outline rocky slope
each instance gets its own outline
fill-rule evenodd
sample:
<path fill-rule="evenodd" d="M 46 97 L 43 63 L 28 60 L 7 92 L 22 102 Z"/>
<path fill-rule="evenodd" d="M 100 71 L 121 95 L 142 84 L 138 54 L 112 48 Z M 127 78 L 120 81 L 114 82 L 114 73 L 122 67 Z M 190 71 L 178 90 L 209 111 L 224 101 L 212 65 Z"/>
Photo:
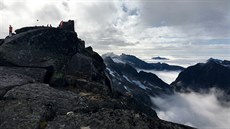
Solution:
<path fill-rule="evenodd" d="M 55 28 L 41 27 L 26 27 L 15 32 L 18 33 L 1 41 L 0 52 L 0 129 L 81 129 L 85 128 L 92 129 L 104 129 L 108 128 L 115 129 L 143 129 L 164 128 L 181 129 L 190 127 L 160 120 L 152 109 L 146 108 L 138 103 L 132 96 L 120 94 L 113 89 L 109 79 L 104 72 L 106 68 L 101 57 L 89 47 L 85 49 L 84 42 L 78 38 L 76 33 L 71 30 Z"/>
<path fill-rule="evenodd" d="M 188 67 L 188 68 L 181 72 L 177 78 L 171 85 L 174 86 L 177 91 L 190 91 L 190 90 L 198 92 L 206 92 L 210 90 L 210 88 L 214 88 L 219 89 L 223 91 L 228 95 L 230 95 L 230 61 L 225 60 L 223 61 L 211 58 L 205 63 L 199 63 L 193 66 Z M 230 101 L 230 98 L 228 98 L 229 99 Z"/>
<path fill-rule="evenodd" d="M 137 70 L 128 64 L 126 63 L 115 63 L 111 57 L 105 57 L 104 60 L 105 63 L 107 68 L 107 73 L 110 77 L 112 85 L 114 90 L 118 91 L 123 94 L 127 94 L 133 96 L 133 98 L 137 100 L 141 105 L 145 105 L 150 108 L 154 106 L 151 101 L 150 96 L 160 96 L 173 94 L 173 88 L 169 85 L 164 82 L 154 74 L 145 72 L 143 71 L 137 72 Z"/>

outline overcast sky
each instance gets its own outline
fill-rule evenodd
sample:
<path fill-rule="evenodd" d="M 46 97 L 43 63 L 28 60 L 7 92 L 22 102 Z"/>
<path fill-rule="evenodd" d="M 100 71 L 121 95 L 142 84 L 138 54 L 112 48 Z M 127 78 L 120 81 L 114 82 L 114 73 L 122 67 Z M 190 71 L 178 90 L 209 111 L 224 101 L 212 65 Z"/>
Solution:
<path fill-rule="evenodd" d="M 117 54 L 125 53 L 130 54 L 134 54 L 143 59 L 149 59 L 154 56 L 164 56 L 172 58 L 200 58 L 205 59 L 211 57 L 230 60 L 230 0 L 128 0 L 115 1 L 109 0 L 99 0 L 95 1 L 89 0 L 7 0 L 0 0 L 0 39 L 8 35 L 8 26 L 11 25 L 16 29 L 26 26 L 43 25 L 52 24 L 52 26 L 57 26 L 61 20 L 67 20 L 71 19 L 75 20 L 75 29 L 81 39 L 86 40 L 86 46 L 92 46 L 94 50 L 101 54 L 108 52 L 113 52 Z"/>

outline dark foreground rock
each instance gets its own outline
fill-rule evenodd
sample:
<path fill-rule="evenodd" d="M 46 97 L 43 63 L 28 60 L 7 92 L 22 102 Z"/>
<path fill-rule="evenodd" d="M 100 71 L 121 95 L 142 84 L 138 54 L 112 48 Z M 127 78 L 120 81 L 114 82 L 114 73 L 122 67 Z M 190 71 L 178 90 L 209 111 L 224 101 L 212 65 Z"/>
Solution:
<path fill-rule="evenodd" d="M 22 28 L 15 32 L 18 34 L 6 38 L 0 48 L 0 129 L 89 129 L 105 129 L 107 128 L 118 129 L 122 128 L 127 129 L 152 129 L 157 128 L 178 129 L 191 128 L 186 126 L 160 120 L 154 110 L 139 102 L 130 95 L 123 95 L 113 90 L 111 81 L 104 72 L 106 68 L 102 58 L 97 53 L 93 51 L 91 47 L 85 48 L 84 41 L 78 38 L 76 33 L 67 29 L 44 27 L 33 27 L 31 28 Z"/>
<path fill-rule="evenodd" d="M 0 44 L 1 46 L 4 42 L 4 39 L 0 39 Z"/>
<path fill-rule="evenodd" d="M 180 129 L 189 127 L 164 121 L 157 118 L 151 118 L 144 114 L 137 111 L 131 109 L 125 99 L 114 99 L 103 95 L 84 92 L 76 93 L 70 91 L 55 89 L 46 84 L 38 83 L 34 83 L 32 84 L 28 84 L 16 87 L 10 90 L 4 95 L 4 99 L 0 101 L 1 104 L 0 109 L 0 128 L 7 129 L 19 129 L 23 128 L 30 129 L 38 128 L 39 129 L 57 129 L 61 128 L 70 129 L 75 129 L 84 127 L 88 127 L 94 129 L 108 128 L 117 129 L 123 128 L 125 129 L 134 128 L 138 129 L 167 128 L 176 128 Z"/>
<path fill-rule="evenodd" d="M 46 75 L 46 71 L 45 69 L 35 68 L 28 68 L 12 67 L 8 67 L 0 66 L 0 99 L 2 99 L 2 98 L 7 91 L 17 86 L 18 86 L 30 83 L 39 82 L 44 82 L 45 80 Z"/>

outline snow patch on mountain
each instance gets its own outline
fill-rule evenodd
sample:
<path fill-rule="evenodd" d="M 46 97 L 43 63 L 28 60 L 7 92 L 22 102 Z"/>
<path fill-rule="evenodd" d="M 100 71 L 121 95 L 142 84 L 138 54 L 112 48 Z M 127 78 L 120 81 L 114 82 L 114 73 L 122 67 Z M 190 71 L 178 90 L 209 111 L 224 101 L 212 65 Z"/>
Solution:
<path fill-rule="evenodd" d="M 131 82 L 131 80 L 129 80 L 127 76 L 123 75 L 123 76 L 127 81 Z"/>
<path fill-rule="evenodd" d="M 144 86 L 140 81 L 132 80 L 132 82 L 141 88 L 145 90 L 146 90 L 145 84 Z"/>
<path fill-rule="evenodd" d="M 117 76 L 115 74 L 115 72 L 114 72 L 110 69 L 107 67 L 106 70 L 108 70 L 110 75 L 115 76 L 113 77 Z"/>
<path fill-rule="evenodd" d="M 112 60 L 116 63 L 120 63 L 124 64 L 126 63 L 118 58 L 112 58 Z"/>

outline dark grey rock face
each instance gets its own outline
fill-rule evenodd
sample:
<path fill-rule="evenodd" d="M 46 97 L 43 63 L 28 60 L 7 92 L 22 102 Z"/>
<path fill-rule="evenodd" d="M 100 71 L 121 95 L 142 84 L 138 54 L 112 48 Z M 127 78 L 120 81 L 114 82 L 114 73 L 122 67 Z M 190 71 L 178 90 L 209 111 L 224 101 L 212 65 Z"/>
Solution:
<path fill-rule="evenodd" d="M 27 27 L 18 30 L 16 35 L 6 38 L 4 44 L 0 48 L 0 65 L 5 66 L 16 66 L 34 68 L 42 68 L 46 69 L 49 74 L 50 79 L 45 81 L 49 83 L 54 86 L 67 86 L 69 85 L 66 79 L 68 75 L 69 76 L 80 76 L 80 77 L 84 76 L 87 80 L 99 82 L 105 84 L 106 77 L 104 73 L 105 66 L 101 57 L 97 54 L 91 49 L 86 49 L 84 45 L 84 41 L 78 38 L 76 32 L 58 28 L 42 27 Z"/>
<path fill-rule="evenodd" d="M 76 33 L 62 30 L 55 28 L 38 28 L 36 29 L 28 30 L 28 31 L 15 35 L 6 39 L 5 40 L 4 44 L 0 47 L 1 64 L 4 65 L 4 62 L 9 62 L 15 65 L 22 66 L 44 67 L 53 66 L 55 69 L 60 70 L 64 67 L 65 63 L 76 53 L 84 49 L 84 44 L 78 40 Z"/>
<path fill-rule="evenodd" d="M 44 82 L 46 75 L 46 71 L 45 69 L 37 68 L 28 68 L 14 67 L 10 67 L 0 66 L 0 99 L 2 98 L 7 91 L 17 86 L 19 86 L 30 83 L 39 82 Z"/>
<path fill-rule="evenodd" d="M 4 39 L 0 39 L 0 44 L 1 46 L 4 42 Z"/>
<path fill-rule="evenodd" d="M 0 73 L 5 73 L 9 72 L 11 74 L 15 73 L 20 74 L 24 75 L 22 76 L 27 76 L 32 78 L 37 82 L 43 82 L 45 81 L 46 73 L 47 75 L 47 70 L 42 68 L 36 68 L 20 67 L 12 67 L 0 66 Z"/>

